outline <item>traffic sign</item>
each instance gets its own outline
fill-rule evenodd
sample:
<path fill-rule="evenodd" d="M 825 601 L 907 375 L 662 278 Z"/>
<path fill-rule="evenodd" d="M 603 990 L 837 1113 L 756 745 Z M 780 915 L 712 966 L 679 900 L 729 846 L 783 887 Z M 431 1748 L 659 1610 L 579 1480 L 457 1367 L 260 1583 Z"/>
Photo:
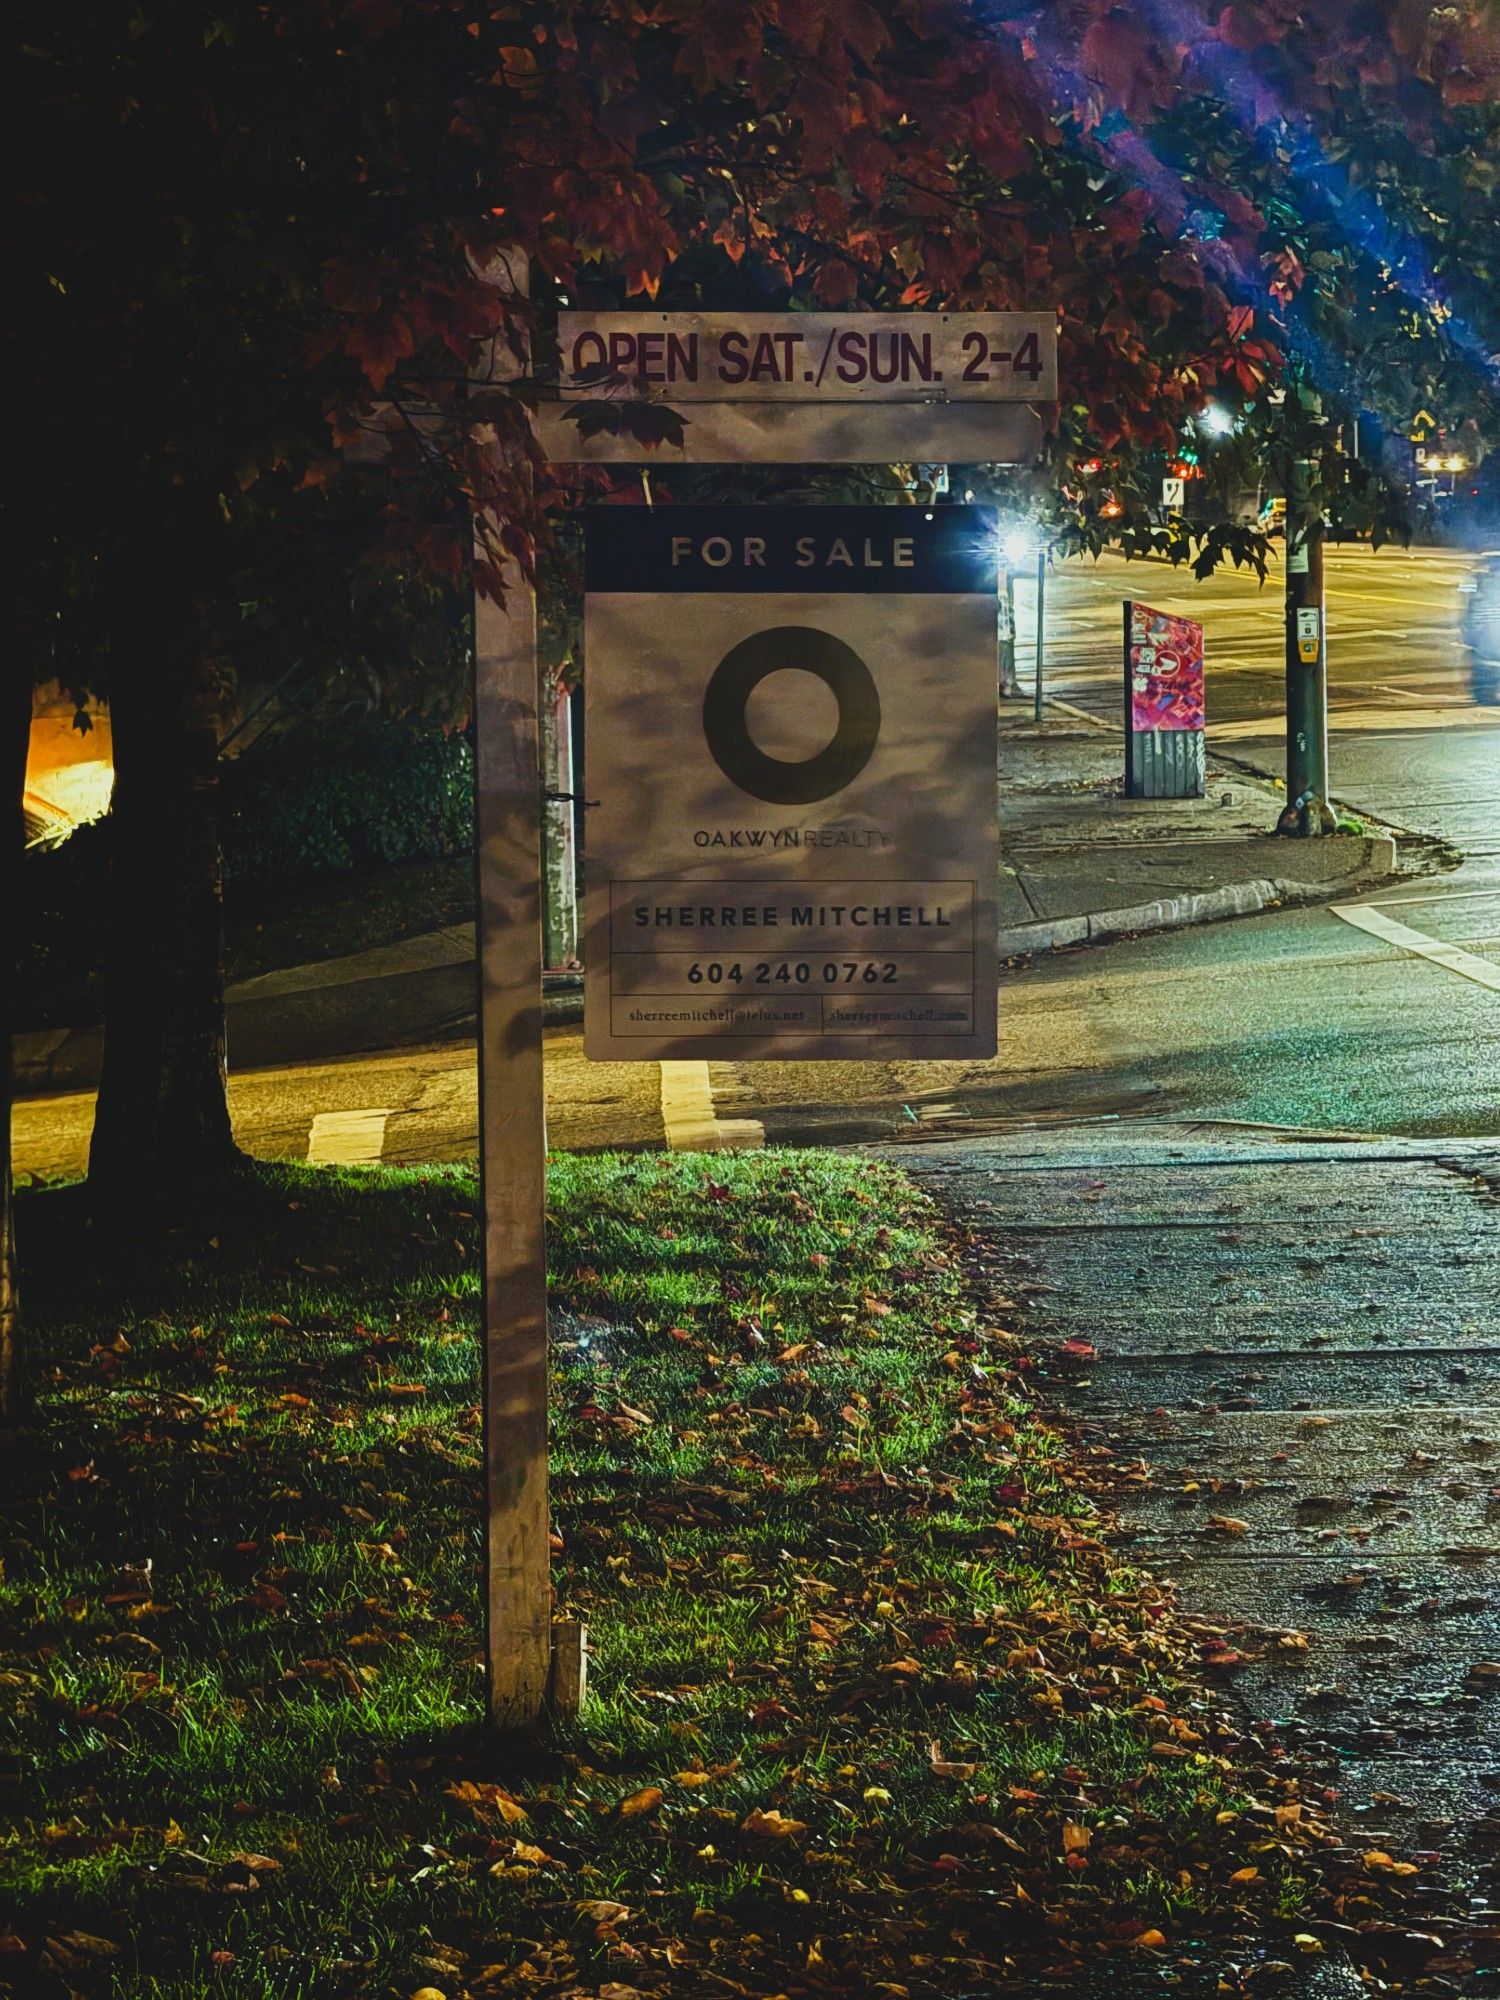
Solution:
<path fill-rule="evenodd" d="M 1162 506 L 1169 511 L 1179 511 L 1185 503 L 1186 480 L 1181 477 L 1165 477 L 1162 483 Z"/>
<path fill-rule="evenodd" d="M 997 517 L 990 508 L 764 507 L 593 509 L 586 535 L 585 684 L 591 811 L 587 831 L 586 1053 L 595 1060 L 979 1058 L 996 1052 Z"/>

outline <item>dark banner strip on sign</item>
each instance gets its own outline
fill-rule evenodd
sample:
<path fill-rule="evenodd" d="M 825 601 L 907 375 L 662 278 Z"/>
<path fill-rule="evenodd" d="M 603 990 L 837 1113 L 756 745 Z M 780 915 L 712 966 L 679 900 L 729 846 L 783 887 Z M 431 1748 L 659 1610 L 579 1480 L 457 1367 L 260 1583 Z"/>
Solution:
<path fill-rule="evenodd" d="M 599 507 L 587 510 L 584 582 L 589 593 L 777 593 L 856 594 L 994 593 L 998 584 L 998 518 L 995 509 L 981 506 L 908 507 L 896 506 Z"/>

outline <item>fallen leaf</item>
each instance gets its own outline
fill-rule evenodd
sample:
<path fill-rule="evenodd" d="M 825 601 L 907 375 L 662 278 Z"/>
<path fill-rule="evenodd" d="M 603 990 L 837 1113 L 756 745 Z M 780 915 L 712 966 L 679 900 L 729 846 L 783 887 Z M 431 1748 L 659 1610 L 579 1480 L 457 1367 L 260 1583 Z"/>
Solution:
<path fill-rule="evenodd" d="M 121 1945 L 112 1940 L 80 1930 L 71 1930 L 58 1934 L 62 1943 L 72 1952 L 98 1958 L 113 1957 L 121 1952 Z"/>
<path fill-rule="evenodd" d="M 1395 1875 L 1399 1877 L 1408 1877 L 1416 1875 L 1419 1871 L 1415 1863 L 1398 1861 L 1382 1850 L 1370 1850 L 1363 1855 L 1364 1867 L 1369 1871 Z"/>
<path fill-rule="evenodd" d="M 447 1786 L 447 1795 L 466 1805 L 492 1808 L 506 1824 L 515 1824 L 525 1821 L 528 1816 L 525 1807 L 503 1788 L 495 1784 L 461 1780 Z"/>
<path fill-rule="evenodd" d="M 630 1818 L 646 1815 L 656 1810 L 663 1802 L 665 1794 L 660 1787 L 648 1786 L 620 1800 L 615 1809 L 619 1817 Z"/>
<path fill-rule="evenodd" d="M 807 1829 L 804 1822 L 785 1817 L 776 1809 L 753 1808 L 742 1823 L 741 1831 L 773 1838 L 786 1838 L 804 1834 Z"/>

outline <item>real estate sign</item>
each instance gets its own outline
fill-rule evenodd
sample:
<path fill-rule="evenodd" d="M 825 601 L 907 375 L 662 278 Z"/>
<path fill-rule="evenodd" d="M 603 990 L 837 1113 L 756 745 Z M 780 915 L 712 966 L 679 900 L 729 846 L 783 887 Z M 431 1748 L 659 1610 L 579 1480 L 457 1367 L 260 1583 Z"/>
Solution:
<path fill-rule="evenodd" d="M 985 507 L 594 508 L 586 528 L 587 940 L 586 1053 L 601 1060 L 983 1057 L 996 1052 L 996 648 L 997 518 Z"/>
<path fill-rule="evenodd" d="M 1057 399 L 1057 315 L 1049 312 L 808 313 L 574 312 L 559 313 L 559 388 L 564 399 L 628 391 L 672 403 L 709 401 L 840 402 L 1051 402 Z"/>

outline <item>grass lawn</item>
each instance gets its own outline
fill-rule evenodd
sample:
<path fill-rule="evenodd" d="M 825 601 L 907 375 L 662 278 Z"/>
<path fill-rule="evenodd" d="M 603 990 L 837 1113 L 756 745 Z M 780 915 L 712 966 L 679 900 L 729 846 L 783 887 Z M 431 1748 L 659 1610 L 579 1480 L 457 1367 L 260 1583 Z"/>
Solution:
<path fill-rule="evenodd" d="M 554 1477 L 558 1601 L 590 1624 L 593 1695 L 581 1723 L 549 1728 L 534 1749 L 499 1752 L 480 1737 L 476 1196 L 466 1171 L 264 1169 L 212 1244 L 184 1243 L 149 1280 L 96 1276 L 87 1235 L 62 1235 L 30 1283 L 31 1334 L 45 1361 L 40 1423 L 7 1453 L 4 1692 L 14 1718 L 3 1768 L 0 1991 L 170 1996 L 651 1995 L 1037 1992 L 1047 1975 L 1220 1955 L 1249 1933 L 1295 1961 L 1311 1820 L 1286 1787 L 1254 1804 L 1227 1726 L 1188 1677 L 1157 1588 L 1107 1555 L 1057 1439 L 1030 1411 L 1015 1336 L 978 1320 L 926 1202 L 896 1171 L 831 1154 L 560 1159 L 552 1175 L 557 1357 Z M 22 1208 L 33 1244 L 53 1229 L 45 1193 Z"/>

